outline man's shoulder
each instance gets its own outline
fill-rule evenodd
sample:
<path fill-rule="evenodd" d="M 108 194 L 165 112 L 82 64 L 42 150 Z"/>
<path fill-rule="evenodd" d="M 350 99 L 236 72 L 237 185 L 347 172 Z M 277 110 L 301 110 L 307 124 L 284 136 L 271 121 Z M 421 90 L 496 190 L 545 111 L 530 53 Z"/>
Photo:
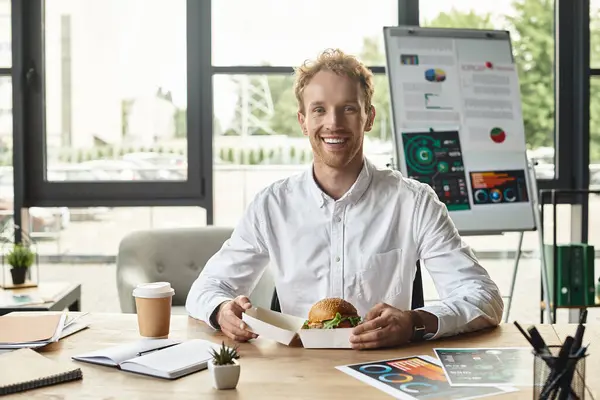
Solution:
<path fill-rule="evenodd" d="M 306 171 L 300 171 L 302 172 L 297 172 L 285 178 L 279 179 L 269 184 L 261 189 L 254 198 L 254 204 L 264 204 L 272 200 L 281 200 L 286 197 L 291 195 L 299 190 L 302 190 L 306 177 Z"/>

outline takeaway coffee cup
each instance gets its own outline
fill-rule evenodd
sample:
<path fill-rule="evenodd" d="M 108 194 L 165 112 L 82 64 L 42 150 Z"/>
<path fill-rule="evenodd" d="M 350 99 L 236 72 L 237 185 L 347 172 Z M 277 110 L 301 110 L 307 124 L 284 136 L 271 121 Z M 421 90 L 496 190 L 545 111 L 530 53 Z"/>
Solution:
<path fill-rule="evenodd" d="M 170 330 L 170 323 L 172 300 L 174 294 L 174 290 L 168 282 L 154 282 L 150 283 L 139 284 L 134 290 L 133 293 L 136 303 L 139 331 L 141 336 L 149 338 L 167 338 Z"/>

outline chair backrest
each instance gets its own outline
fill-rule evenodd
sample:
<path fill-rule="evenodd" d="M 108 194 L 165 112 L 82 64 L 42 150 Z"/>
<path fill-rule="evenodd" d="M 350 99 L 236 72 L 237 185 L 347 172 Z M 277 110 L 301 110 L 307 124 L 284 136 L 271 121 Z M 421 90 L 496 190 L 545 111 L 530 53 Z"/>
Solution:
<path fill-rule="evenodd" d="M 411 304 L 411 309 L 416 309 L 420 308 L 424 306 L 424 293 L 422 279 L 421 269 L 420 265 L 420 261 L 417 261 L 416 268 L 416 272 L 415 277 L 413 281 L 413 286 Z M 281 309 L 276 289 L 274 291 L 272 296 L 271 305 L 271 310 L 281 312 Z"/>
<path fill-rule="evenodd" d="M 173 306 L 184 306 L 190 287 L 210 257 L 214 255 L 231 235 L 233 229 L 225 227 L 207 226 L 195 228 L 157 229 L 134 232 L 126 236 L 120 243 L 117 261 L 117 284 L 122 312 L 135 312 L 135 306 L 131 294 L 137 283 L 157 281 L 169 281 L 176 291 L 173 300 Z"/>

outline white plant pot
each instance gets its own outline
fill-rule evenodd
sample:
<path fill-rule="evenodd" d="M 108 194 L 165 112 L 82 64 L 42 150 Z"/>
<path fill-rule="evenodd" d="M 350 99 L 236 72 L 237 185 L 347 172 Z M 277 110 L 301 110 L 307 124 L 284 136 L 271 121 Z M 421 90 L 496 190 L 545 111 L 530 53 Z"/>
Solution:
<path fill-rule="evenodd" d="M 212 360 L 208 362 L 208 369 L 210 372 L 212 378 L 214 389 L 232 389 L 236 387 L 239 379 L 240 373 L 240 364 L 234 359 L 234 364 L 224 365 L 215 365 Z"/>

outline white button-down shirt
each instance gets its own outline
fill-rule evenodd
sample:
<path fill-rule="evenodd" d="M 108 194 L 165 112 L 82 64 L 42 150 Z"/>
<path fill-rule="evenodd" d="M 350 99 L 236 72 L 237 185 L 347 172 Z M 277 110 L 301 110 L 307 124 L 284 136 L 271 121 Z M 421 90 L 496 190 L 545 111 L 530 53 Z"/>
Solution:
<path fill-rule="evenodd" d="M 429 186 L 402 176 L 400 172 L 387 169 L 378 169 L 367 159 L 356 182 L 342 198 L 334 200 L 324 193 L 315 182 L 311 166 L 303 173 L 273 183 L 257 194 L 230 238 L 208 262 L 189 292 L 186 307 L 189 314 L 208 323 L 212 313 L 220 303 L 240 295 L 250 295 L 267 266 L 271 268 L 282 311 L 305 319 L 312 304 L 326 297 L 341 297 L 352 303 L 363 317 L 376 303 L 383 302 L 402 310 L 410 310 L 417 259 L 430 274 L 440 295 L 440 303 L 421 308 L 438 317 L 438 332 L 429 338 L 446 336 L 500 324 L 503 311 L 503 302 L 497 286 L 478 262 L 471 249 L 463 242 L 444 205 Z"/>

